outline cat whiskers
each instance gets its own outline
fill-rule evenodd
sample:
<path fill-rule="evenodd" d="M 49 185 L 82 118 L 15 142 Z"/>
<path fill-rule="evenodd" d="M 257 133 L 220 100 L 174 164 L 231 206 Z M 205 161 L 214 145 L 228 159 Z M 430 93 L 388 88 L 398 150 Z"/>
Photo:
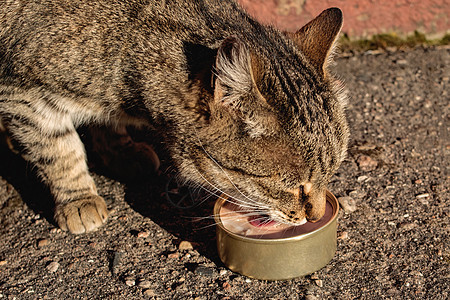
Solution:
<path fill-rule="evenodd" d="M 260 211 L 260 212 L 253 210 L 240 210 L 238 211 L 242 214 L 238 215 L 237 216 L 235 211 L 233 212 L 223 213 L 219 215 L 214 214 L 204 217 L 195 218 L 195 221 L 198 222 L 211 219 L 214 220 L 216 216 L 219 217 L 222 222 L 230 220 L 237 220 L 243 218 L 248 218 L 254 216 L 260 215 L 264 213 L 264 211 Z M 193 230 L 202 230 L 216 225 L 217 224 L 213 223 L 198 228 Z"/>
<path fill-rule="evenodd" d="M 222 219 L 231 219 L 237 217 L 244 218 L 249 217 L 256 216 L 260 216 L 264 214 L 265 210 L 258 211 L 253 209 L 244 210 L 240 209 L 241 210 L 226 212 L 219 214 L 212 214 L 208 216 L 200 217 L 195 217 L 196 221 L 200 221 L 208 219 L 214 219 L 215 217 L 219 217 Z M 240 212 L 239 213 L 238 217 L 236 214 L 236 212 Z"/>
<path fill-rule="evenodd" d="M 204 187 L 200 187 L 204 189 L 204 190 L 213 194 L 217 194 L 215 193 L 218 192 L 227 197 L 226 200 L 231 203 L 232 203 L 241 207 L 248 208 L 255 210 L 260 209 L 267 209 L 267 207 L 255 202 L 254 203 L 245 201 L 246 200 L 239 199 L 222 190 L 218 187 L 216 186 L 203 176 L 200 171 L 197 170 L 200 177 L 216 191 L 217 192 L 210 191 Z"/>
<path fill-rule="evenodd" d="M 266 207 L 263 207 L 261 204 L 248 202 L 241 199 L 239 199 L 227 193 L 209 181 L 200 171 L 195 168 L 194 168 L 198 173 L 201 178 L 202 178 L 204 182 L 212 188 L 212 190 L 211 190 L 200 184 L 197 184 L 193 185 L 193 187 L 201 189 L 205 191 L 211 195 L 216 197 L 221 194 L 225 196 L 224 197 L 220 196 L 218 197 L 221 197 L 229 202 L 244 208 L 250 208 L 254 210 L 260 208 L 266 209 Z M 187 182 L 184 184 L 189 183 L 193 183 L 191 182 Z"/>
<path fill-rule="evenodd" d="M 217 197 L 218 195 L 217 191 L 225 193 L 215 186 L 200 174 L 208 184 L 212 186 L 216 191 L 212 191 L 206 188 L 202 185 L 197 183 L 189 182 L 191 183 L 185 182 L 181 185 L 189 186 L 190 192 L 196 193 L 200 190 L 206 191 L 208 195 L 205 195 L 199 200 L 200 202 L 196 204 L 196 206 L 205 201 L 211 197 Z M 241 213 L 246 214 L 242 217 L 249 217 L 255 215 L 260 215 L 265 213 L 266 209 L 261 209 L 253 205 L 246 207 L 240 202 L 233 201 L 231 194 L 227 198 L 228 202 L 236 205 Z M 206 220 L 214 220 L 217 215 L 213 215 L 197 217 L 187 217 L 194 222 L 200 222 Z M 215 225 L 215 223 L 213 223 L 194 230 L 199 230 L 208 228 Z M 228 218 L 228 213 L 221 214 L 222 220 Z"/>
<path fill-rule="evenodd" d="M 273 212 L 265 206 L 258 203 L 256 205 L 239 199 L 225 192 L 213 184 L 208 180 L 197 170 L 199 174 L 206 183 L 211 186 L 214 190 L 212 191 L 200 184 L 195 183 L 190 188 L 202 190 L 209 193 L 201 199 L 201 203 L 212 197 L 217 197 L 218 192 L 225 196 L 225 197 L 220 196 L 228 202 L 237 206 L 237 210 L 233 212 L 223 213 L 219 215 L 213 214 L 206 216 L 196 217 L 192 217 L 194 222 L 200 222 L 206 220 L 214 220 L 216 216 L 222 220 L 242 218 L 247 218 L 255 216 L 262 216 L 258 218 L 254 220 L 265 220 L 264 224 L 273 221 L 278 223 L 274 226 L 287 225 L 293 225 L 292 223 L 285 220 L 279 214 L 279 212 Z M 198 228 L 197 230 L 205 229 L 215 225 L 215 223 L 214 223 Z M 236 211 L 240 213 L 240 215 L 236 217 Z M 273 218 L 274 214 L 277 218 Z"/>
<path fill-rule="evenodd" d="M 241 199 L 234 196 L 222 190 L 213 184 L 209 181 L 197 170 L 199 174 L 205 182 L 209 184 L 212 188 L 219 192 L 223 195 L 227 197 L 226 200 L 231 203 L 235 204 L 242 207 L 257 209 L 259 208 L 264 209 L 268 209 L 268 207 L 261 204 L 247 197 L 246 196 L 246 200 Z M 237 191 L 242 195 L 244 195 L 240 191 L 236 188 Z"/>
<path fill-rule="evenodd" d="M 224 194 L 230 198 L 231 198 L 241 203 L 259 208 L 269 209 L 269 207 L 260 203 L 260 202 L 256 201 L 252 199 L 246 195 L 238 188 L 229 175 L 217 161 L 207 152 L 199 138 L 197 134 L 196 136 L 197 138 L 200 146 L 207 156 L 212 160 L 214 164 L 216 164 L 239 194 L 243 196 L 246 200 L 239 199 L 221 191 Z M 196 169 L 202 178 L 209 184 L 214 188 L 219 189 L 210 183 L 201 173 L 198 169 Z"/>

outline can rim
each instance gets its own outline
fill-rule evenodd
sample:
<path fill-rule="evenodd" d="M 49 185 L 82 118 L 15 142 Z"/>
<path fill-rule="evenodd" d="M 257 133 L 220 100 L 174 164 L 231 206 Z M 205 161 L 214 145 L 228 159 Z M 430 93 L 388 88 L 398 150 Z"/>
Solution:
<path fill-rule="evenodd" d="M 228 198 L 228 196 L 222 193 L 217 200 L 214 206 L 213 213 L 214 211 L 214 219 L 216 224 L 220 229 L 224 231 L 230 236 L 236 239 L 253 243 L 284 243 L 302 240 L 314 235 L 324 230 L 332 224 L 336 219 L 339 212 L 339 207 L 338 202 L 335 196 L 328 190 L 326 190 L 326 200 L 332 205 L 333 209 L 333 214 L 329 221 L 322 226 L 310 232 L 298 235 L 285 238 L 269 239 L 248 237 L 237 234 L 227 229 L 223 224 L 220 218 L 220 209 L 224 203 Z"/>

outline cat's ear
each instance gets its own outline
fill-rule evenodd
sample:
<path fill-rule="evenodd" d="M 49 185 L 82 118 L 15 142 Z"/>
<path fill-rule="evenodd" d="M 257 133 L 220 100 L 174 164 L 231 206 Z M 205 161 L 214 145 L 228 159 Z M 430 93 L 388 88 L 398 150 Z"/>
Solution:
<path fill-rule="evenodd" d="M 343 21 L 343 16 L 342 11 L 338 8 L 330 8 L 326 10 L 295 33 L 288 34 L 294 41 L 303 53 L 320 72 L 323 73 L 327 66 L 327 61 L 333 50 L 333 47 L 342 27 Z"/>
<path fill-rule="evenodd" d="M 270 132 L 278 132 L 279 128 L 277 118 L 268 107 L 267 103 L 259 91 L 258 84 L 262 79 L 263 71 L 263 66 L 262 62 L 257 55 L 250 51 L 244 43 L 235 37 L 230 37 L 223 41 L 220 47 L 216 58 L 215 73 L 214 102 L 222 107 L 232 108 L 231 111 L 240 111 L 240 116 L 245 124 L 248 135 L 255 138 L 265 134 L 270 134 Z"/>
<path fill-rule="evenodd" d="M 239 107 L 242 96 L 248 94 L 251 90 L 253 86 L 253 79 L 251 63 L 251 56 L 250 52 L 244 43 L 237 38 L 232 36 L 223 41 L 218 50 L 216 59 L 214 72 L 216 76 L 214 87 L 214 98 L 216 102 L 220 102 L 225 105 Z"/>

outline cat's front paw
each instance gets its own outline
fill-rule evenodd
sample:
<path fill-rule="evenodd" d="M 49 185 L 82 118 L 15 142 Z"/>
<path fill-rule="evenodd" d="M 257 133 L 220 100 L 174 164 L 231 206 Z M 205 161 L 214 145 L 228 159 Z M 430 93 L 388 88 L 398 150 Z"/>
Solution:
<path fill-rule="evenodd" d="M 79 234 L 94 231 L 104 223 L 106 222 L 108 215 L 106 204 L 102 197 L 97 195 L 93 195 L 86 198 L 66 203 L 57 205 L 55 212 L 55 219 L 62 230 L 67 230 L 74 234 Z"/>

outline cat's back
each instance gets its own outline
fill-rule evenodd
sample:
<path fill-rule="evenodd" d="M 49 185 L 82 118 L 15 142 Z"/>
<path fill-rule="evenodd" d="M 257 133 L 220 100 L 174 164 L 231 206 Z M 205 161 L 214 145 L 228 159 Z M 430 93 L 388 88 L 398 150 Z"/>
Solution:
<path fill-rule="evenodd" d="M 107 0 L 91 1 L 75 0 L 71 1 L 65 0 L 21 1 L 4 1 L 0 6 L 0 31 L 1 47 L 5 49 L 18 44 L 25 45 L 39 42 L 41 49 L 49 44 L 61 42 L 81 43 L 85 45 L 88 40 L 95 40 L 112 41 L 120 37 L 124 40 L 129 39 L 139 31 L 142 37 L 151 39 L 154 35 L 165 34 L 174 38 L 184 38 L 188 35 L 196 34 L 200 38 L 207 38 L 204 34 L 210 35 L 217 31 L 222 31 L 227 27 L 232 27 L 242 23 L 245 14 L 237 4 L 231 0 L 205 0 L 201 1 L 177 0 L 152 0 L 148 1 L 128 0 Z"/>
<path fill-rule="evenodd" d="M 100 63 L 105 66 L 110 63 L 110 70 L 113 66 L 113 59 L 116 59 L 119 49 L 118 45 L 127 38 L 127 15 L 131 8 L 124 6 L 130 1 L 83 1 L 46 0 L 42 1 L 9 1 L 0 5 L 0 67 L 0 78 L 21 77 L 22 82 L 35 81 L 45 83 L 52 77 L 64 80 L 64 74 L 78 74 L 81 78 L 84 73 L 91 72 L 95 69 L 104 73 L 109 70 L 99 68 Z"/>
<path fill-rule="evenodd" d="M 22 82 L 26 80 L 44 82 L 53 78 L 60 80 L 62 85 L 69 84 L 68 74 L 77 74 L 79 81 L 88 80 L 93 81 L 97 76 L 108 77 L 109 83 L 124 64 L 134 64 L 135 69 L 137 63 L 128 61 L 130 57 L 151 64 L 161 64 L 160 59 L 178 61 L 177 53 L 183 41 L 195 40 L 209 46 L 226 37 L 229 25 L 242 23 L 240 19 L 245 13 L 231 0 L 218 1 L 214 0 L 196 1 L 153 0 L 149 1 L 123 0 L 109 0 L 89 1 L 46 0 L 42 1 L 5 1 L 0 6 L 0 77 L 22 77 Z"/>

